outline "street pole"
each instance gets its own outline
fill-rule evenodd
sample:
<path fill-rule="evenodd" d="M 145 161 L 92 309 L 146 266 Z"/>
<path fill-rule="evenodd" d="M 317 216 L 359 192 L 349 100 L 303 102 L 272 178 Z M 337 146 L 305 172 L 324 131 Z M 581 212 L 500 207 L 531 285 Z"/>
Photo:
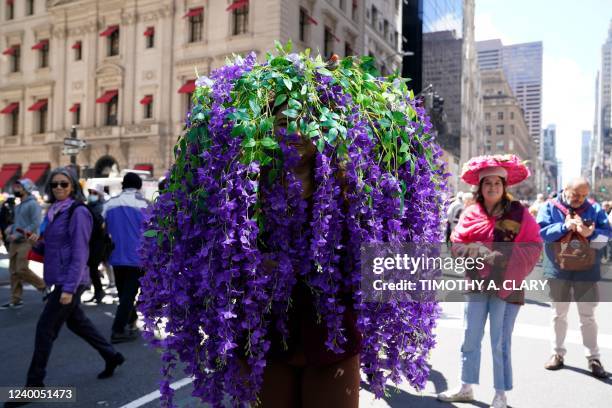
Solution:
<path fill-rule="evenodd" d="M 71 155 L 70 156 L 70 160 L 71 166 L 74 170 L 76 173 L 77 177 L 80 177 L 80 170 L 78 164 L 77 166 L 76 156 L 77 155 L 73 154 Z M 72 126 L 70 136 L 71 139 L 77 139 L 77 133 L 76 126 Z"/>

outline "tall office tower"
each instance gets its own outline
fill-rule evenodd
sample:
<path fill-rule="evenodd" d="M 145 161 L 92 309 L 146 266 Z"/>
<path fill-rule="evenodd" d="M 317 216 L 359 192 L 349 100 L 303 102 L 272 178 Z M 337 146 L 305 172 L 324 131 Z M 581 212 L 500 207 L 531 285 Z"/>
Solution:
<path fill-rule="evenodd" d="M 595 190 L 606 193 L 608 199 L 612 188 L 612 161 L 611 157 L 612 147 L 612 20 L 611 20 L 608 33 L 608 36 L 601 49 L 601 64 L 596 83 L 596 107 L 595 122 L 591 154 L 592 183 Z"/>
<path fill-rule="evenodd" d="M 528 127 L 530 136 L 539 152 L 541 128 L 542 98 L 542 59 L 543 49 L 542 42 L 535 42 L 503 46 L 501 40 L 494 40 L 480 41 L 476 43 L 478 55 L 479 66 L 481 70 L 502 68 L 513 92 L 524 112 L 524 117 Z"/>
<path fill-rule="evenodd" d="M 589 164 L 590 164 L 590 160 L 592 132 L 588 130 L 584 130 L 586 131 L 582 131 L 581 146 L 581 175 L 588 178 L 590 173 Z"/>

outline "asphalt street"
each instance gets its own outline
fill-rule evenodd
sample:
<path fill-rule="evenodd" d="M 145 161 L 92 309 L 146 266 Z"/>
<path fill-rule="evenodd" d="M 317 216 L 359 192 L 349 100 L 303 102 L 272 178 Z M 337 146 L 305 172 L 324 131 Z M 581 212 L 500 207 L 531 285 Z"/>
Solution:
<path fill-rule="evenodd" d="M 554 372 L 544 370 L 543 365 L 550 355 L 550 307 L 543 302 L 524 305 L 519 314 L 513 338 L 513 361 L 515 389 L 507 394 L 509 406 L 519 408 L 610 408 L 612 404 L 612 379 L 601 380 L 593 378 L 587 368 L 582 345 L 576 307 L 572 305 L 567 345 L 566 369 Z M 158 352 L 141 341 L 117 345 L 117 349 L 128 358 L 111 379 L 99 380 L 95 376 L 103 369 L 103 361 L 92 348 L 64 327 L 55 343 L 48 367 L 46 385 L 76 387 L 77 402 L 70 404 L 31 404 L 40 407 L 122 407 L 131 408 L 159 406 L 158 389 L 160 364 Z M 443 303 L 443 316 L 438 322 L 437 345 L 430 357 L 432 368 L 429 382 L 423 392 L 417 392 L 406 384 L 396 387 L 390 386 L 388 396 L 376 401 L 364 382 L 359 398 L 361 407 L 488 407 L 493 396 L 492 369 L 488 332 L 483 342 L 481 384 L 475 388 L 476 402 L 463 404 L 449 404 L 436 401 L 435 394 L 458 383 L 462 329 L 462 303 Z M 35 326 L 43 305 L 39 293 L 32 288 L 25 290 L 24 307 L 19 310 L 0 310 L 0 386 L 23 386 L 33 347 Z M 612 371 L 612 303 L 601 303 L 597 309 L 599 328 L 599 340 L 604 367 Z M 112 296 L 107 296 L 103 305 L 84 305 L 85 312 L 105 336 L 110 336 L 110 329 L 116 308 Z M 177 371 L 175 379 L 177 386 L 175 401 L 179 407 L 203 406 L 190 395 L 191 389 L 190 380 Z M 7 261 L 4 253 L 0 253 L 0 304 L 9 300 Z M 40 273 L 40 268 L 33 268 Z"/>

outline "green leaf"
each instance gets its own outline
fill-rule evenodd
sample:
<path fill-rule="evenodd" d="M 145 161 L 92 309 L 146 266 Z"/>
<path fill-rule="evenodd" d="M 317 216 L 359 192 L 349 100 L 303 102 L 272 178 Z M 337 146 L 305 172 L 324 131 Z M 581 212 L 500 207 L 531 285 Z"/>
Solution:
<path fill-rule="evenodd" d="M 259 130 L 264 134 L 268 132 L 273 129 L 273 119 L 274 118 L 271 117 L 267 118 L 262 118 L 260 121 L 259 126 Z"/>
<path fill-rule="evenodd" d="M 249 105 L 252 111 L 255 115 L 258 115 L 261 109 L 256 100 L 253 96 L 252 98 L 249 99 Z"/>
<path fill-rule="evenodd" d="M 297 118 L 298 115 L 298 111 L 294 109 L 288 109 L 282 112 L 285 116 L 292 118 Z"/>
<path fill-rule="evenodd" d="M 404 153 L 409 151 L 409 145 L 406 143 L 402 143 L 400 147 L 399 152 Z"/>
<path fill-rule="evenodd" d="M 290 121 L 287 128 L 287 133 L 289 134 L 293 134 L 297 133 L 297 125 L 296 121 Z"/>
<path fill-rule="evenodd" d="M 331 145 L 336 140 L 338 133 L 338 129 L 336 128 L 331 128 L 328 133 L 327 136 L 327 140 Z"/>
<path fill-rule="evenodd" d="M 279 94 L 275 99 L 274 107 L 276 107 L 280 105 L 286 101 L 287 99 L 287 95 L 285 94 Z"/>
<path fill-rule="evenodd" d="M 293 99 L 289 99 L 288 103 L 288 107 L 291 109 L 301 109 L 302 107 L 301 103 L 295 99 L 291 98 Z"/>
<path fill-rule="evenodd" d="M 320 69 L 319 67 L 317 71 L 322 75 L 327 76 L 333 76 L 333 73 L 327 69 L 322 67 Z"/>
<path fill-rule="evenodd" d="M 301 88 L 300 93 L 302 95 L 306 95 L 307 91 L 307 85 L 305 84 L 303 84 Z"/>
<path fill-rule="evenodd" d="M 291 80 L 287 78 L 283 78 L 283 82 L 285 86 L 288 90 L 291 90 L 292 88 L 292 82 Z"/>
<path fill-rule="evenodd" d="M 319 138 L 317 142 L 317 148 L 320 153 L 322 153 L 325 147 L 325 140 L 323 138 Z"/>
<path fill-rule="evenodd" d="M 144 232 L 143 236 L 149 238 L 156 237 L 159 231 L 151 229 Z"/>
<path fill-rule="evenodd" d="M 264 137 L 260 142 L 261 145 L 266 148 L 271 149 L 278 147 L 278 142 L 274 139 L 270 137 Z"/>
<path fill-rule="evenodd" d="M 251 138 L 247 139 L 244 139 L 241 145 L 245 148 L 251 148 L 256 146 L 256 142 L 255 139 Z"/>

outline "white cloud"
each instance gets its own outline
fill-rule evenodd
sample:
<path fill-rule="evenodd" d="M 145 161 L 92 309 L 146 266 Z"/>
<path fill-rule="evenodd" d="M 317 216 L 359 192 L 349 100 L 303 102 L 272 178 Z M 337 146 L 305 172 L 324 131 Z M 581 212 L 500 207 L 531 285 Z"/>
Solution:
<path fill-rule="evenodd" d="M 593 90 L 595 85 L 592 73 L 586 71 L 573 59 L 566 57 L 555 57 L 545 52 L 543 58 L 543 128 L 550 124 L 555 124 L 557 128 L 557 156 L 563 163 L 562 174 L 564 180 L 578 176 L 580 172 L 581 156 L 580 158 L 581 136 L 582 130 L 591 130 L 593 126 L 594 112 Z"/>
<path fill-rule="evenodd" d="M 486 13 L 479 13 L 477 12 L 475 16 L 475 37 L 476 41 L 479 41 L 495 39 L 501 39 L 503 44 L 506 45 L 511 44 L 515 42 L 513 38 L 504 33 L 502 33 L 494 23 L 493 19 L 491 15 Z"/>

